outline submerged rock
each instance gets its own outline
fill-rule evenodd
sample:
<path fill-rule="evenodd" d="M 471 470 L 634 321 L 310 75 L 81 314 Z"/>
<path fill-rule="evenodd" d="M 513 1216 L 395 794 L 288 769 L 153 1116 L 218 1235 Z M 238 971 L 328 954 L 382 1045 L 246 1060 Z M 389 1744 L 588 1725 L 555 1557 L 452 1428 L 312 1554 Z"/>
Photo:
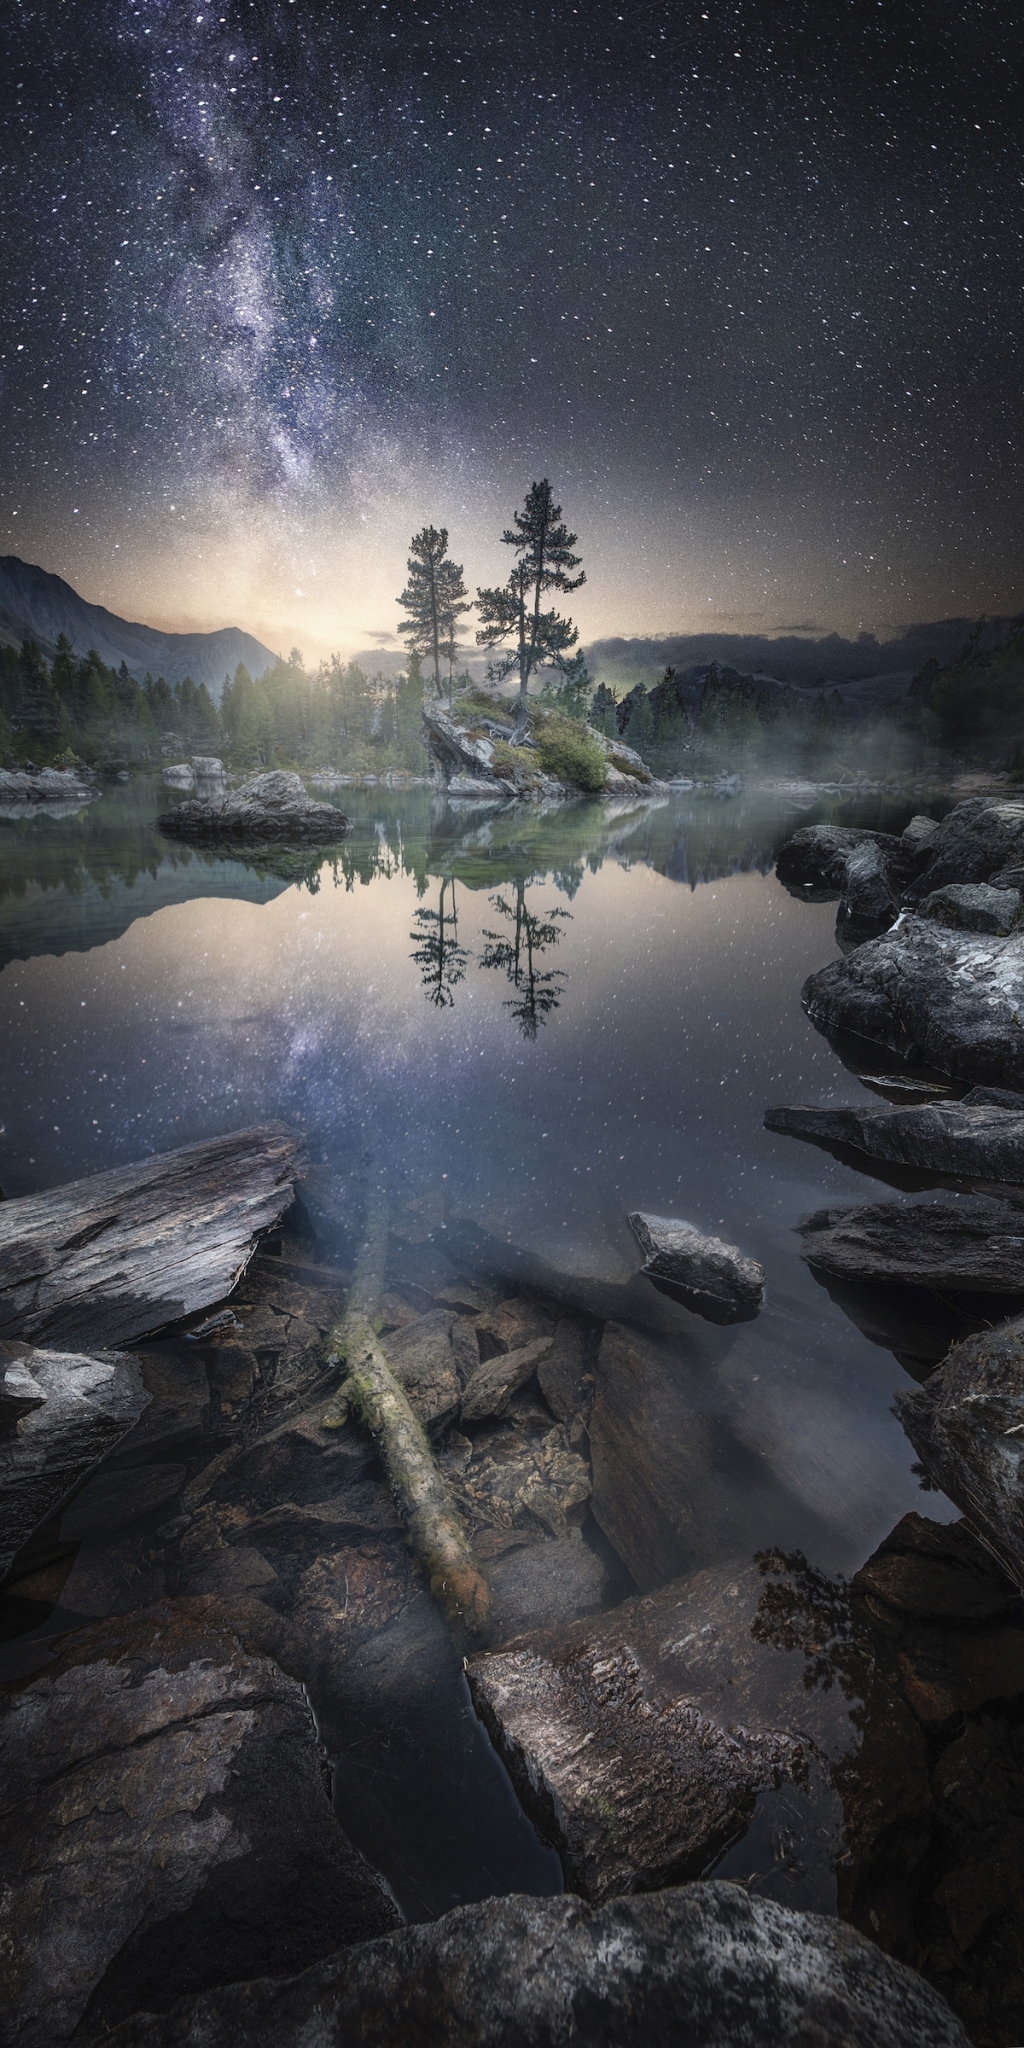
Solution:
<path fill-rule="evenodd" d="M 1024 1589 L 1024 1318 L 1018 1318 L 997 1329 L 976 1334 L 953 1346 L 943 1364 L 920 1391 L 896 1394 L 896 1412 L 931 1478 L 968 1517 L 1019 1588 Z"/>
<path fill-rule="evenodd" d="M 925 897 L 918 906 L 918 914 L 955 929 L 1006 936 L 1020 923 L 1024 903 L 1017 889 L 982 883 L 951 883 Z"/>
<path fill-rule="evenodd" d="M 805 1219 L 799 1227 L 805 1243 L 804 1259 L 827 1274 L 850 1280 L 902 1283 L 943 1292 L 951 1289 L 973 1294 L 1008 1296 L 1024 1294 L 1024 1204 L 972 1195 L 955 1202 L 892 1203 L 822 1210 Z"/>
<path fill-rule="evenodd" d="M 149 1400 L 137 1360 L 122 1353 L 102 1352 L 86 1354 L 32 1349 L 28 1345 L 0 1343 L 0 1579 L 5 1575 L 18 1551 L 34 1529 L 49 1516 L 90 1466 L 110 1449 L 138 1419 Z"/>
<path fill-rule="evenodd" d="M 980 1099 L 992 1092 L 978 1089 L 959 1102 L 940 1102 L 909 1106 L 820 1108 L 780 1105 L 765 1112 L 764 1127 L 775 1132 L 815 1141 L 832 1149 L 854 1151 L 874 1161 L 952 1176 L 1024 1184 L 1024 1101 L 1013 1107 Z"/>
<path fill-rule="evenodd" d="M 140 2014 L 112 2035 L 109 2048 L 291 2048 L 300 2041 L 326 2048 L 358 2043 L 364 2048 L 568 2048 L 571 2042 L 633 2048 L 774 2048 L 969 2048 L 968 2036 L 943 1999 L 916 1974 L 887 1959 L 874 1944 L 836 1921 L 786 1910 L 727 1883 L 702 1883 L 640 1899 L 617 1900 L 594 1911 L 577 1898 L 506 1897 L 460 1908 L 430 1925 L 410 1927 L 324 1963 L 282 1985 L 266 1981 L 235 1984 L 179 2007 L 165 2018 Z"/>
<path fill-rule="evenodd" d="M 4 1828 L 0 1854 L 6 1921 L 0 1971 L 8 2041 L 20 2048 L 57 2048 L 72 2036 L 94 2040 L 157 1993 L 161 2007 L 232 1977 L 294 1972 L 349 1941 L 365 1940 L 394 1926 L 397 1916 L 387 1893 L 332 1819 L 315 1729 L 301 1686 L 265 1659 L 245 1655 L 229 1632 L 218 1630 L 208 1602 L 179 1601 L 71 1634 L 42 1674 L 8 1692 L 0 1704 L 0 1780 Z"/>
<path fill-rule="evenodd" d="M 298 774 L 276 769 L 251 778 L 223 796 L 192 799 L 157 818 L 157 827 L 168 836 L 187 839 L 309 840 L 324 843 L 340 840 L 349 830 L 348 820 L 337 808 L 310 798 Z"/>
<path fill-rule="evenodd" d="M 685 1221 L 635 1212 L 628 1219 L 647 1257 L 642 1272 L 649 1278 L 665 1285 L 687 1306 L 710 1321 L 720 1324 L 749 1319 L 760 1307 L 765 1279 L 764 1268 L 732 1245 L 701 1232 Z"/>
<path fill-rule="evenodd" d="M 968 1080 L 1024 1085 L 1024 939 L 956 932 L 931 920 L 904 913 L 891 930 L 809 977 L 802 992 L 803 1007 L 817 1028 L 826 1033 L 849 1032 Z"/>

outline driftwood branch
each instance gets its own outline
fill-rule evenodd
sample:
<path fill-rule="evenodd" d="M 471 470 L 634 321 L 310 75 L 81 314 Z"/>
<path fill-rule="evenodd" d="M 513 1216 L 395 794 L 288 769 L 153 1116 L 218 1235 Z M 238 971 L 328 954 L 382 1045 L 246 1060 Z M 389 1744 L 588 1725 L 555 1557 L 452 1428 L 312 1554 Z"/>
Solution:
<path fill-rule="evenodd" d="M 329 1357 L 346 1365 L 348 1375 L 322 1416 L 323 1427 L 341 1427 L 351 1412 L 372 1431 L 380 1446 L 392 1489 L 407 1525 L 411 1547 L 428 1571 L 431 1590 L 449 1616 L 476 1632 L 485 1626 L 489 1611 L 489 1591 L 448 1487 L 437 1466 L 424 1429 L 390 1367 L 375 1326 L 383 1284 L 389 1218 L 386 1191 L 379 1186 L 371 1194 L 366 1232 L 345 1314 L 329 1337 Z"/>
<path fill-rule="evenodd" d="M 292 1204 L 300 1143 L 279 1127 L 261 1127 L 227 1134 L 49 1190 L 0 1203 L 0 1337 L 79 1349 L 120 1347 L 223 1299 L 238 1282 L 260 1234 L 275 1224 Z"/>

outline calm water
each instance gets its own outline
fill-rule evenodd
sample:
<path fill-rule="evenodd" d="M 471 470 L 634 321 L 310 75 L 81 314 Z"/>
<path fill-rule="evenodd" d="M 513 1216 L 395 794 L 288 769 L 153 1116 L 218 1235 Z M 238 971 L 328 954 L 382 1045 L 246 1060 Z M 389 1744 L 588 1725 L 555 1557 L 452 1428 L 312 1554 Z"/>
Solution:
<path fill-rule="evenodd" d="M 304 868 L 303 856 L 255 865 L 171 847 L 151 826 L 168 799 L 157 783 L 132 782 L 69 820 L 0 821 L 0 1021 L 3 1037 L 0 1182 L 10 1197 L 252 1122 L 278 1118 L 304 1131 L 311 1159 L 328 1170 L 355 1218 L 368 1155 L 388 1175 L 396 1204 L 425 1199 L 438 1245 L 466 1243 L 468 1224 L 514 1265 L 528 1253 L 581 1280 L 628 1281 L 641 1262 L 626 1216 L 634 1208 L 681 1216 L 738 1244 L 768 1269 L 767 1303 L 757 1321 L 721 1331 L 678 1312 L 680 1365 L 698 1364 L 761 1475 L 758 1544 L 800 1548 L 827 1571 L 853 1571 L 909 1508 L 951 1517 L 940 1495 L 923 1501 L 890 1399 L 904 1376 L 891 1353 L 870 1343 L 816 1284 L 798 1257 L 797 1218 L 829 1202 L 880 1198 L 882 1185 L 761 1126 L 765 1106 L 778 1101 L 854 1102 L 868 1093 L 801 1014 L 802 980 L 834 955 L 834 906 L 794 902 L 770 873 L 779 844 L 817 815 L 754 792 L 727 800 L 680 793 L 656 808 L 585 805 L 546 816 L 435 815 L 429 791 L 346 790 L 340 800 L 354 822 L 341 862 Z M 551 1887 L 550 1860 L 519 1845 L 497 1773 L 470 1734 L 465 1799 L 490 1815 L 474 1848 L 453 1846 L 444 1895 L 422 1891 L 422 1911 L 487 1889 Z M 901 826 L 908 810 L 860 814 L 860 822 Z"/>

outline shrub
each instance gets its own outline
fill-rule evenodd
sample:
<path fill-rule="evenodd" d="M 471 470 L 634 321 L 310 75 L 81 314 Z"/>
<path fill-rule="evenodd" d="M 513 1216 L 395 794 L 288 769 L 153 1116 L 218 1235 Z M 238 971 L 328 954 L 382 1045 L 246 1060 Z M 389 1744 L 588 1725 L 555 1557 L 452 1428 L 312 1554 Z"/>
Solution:
<path fill-rule="evenodd" d="M 603 790 L 606 782 L 606 761 L 604 752 L 596 738 L 578 723 L 563 716 L 549 714 L 538 726 L 536 733 L 536 756 L 545 772 L 591 794 Z"/>

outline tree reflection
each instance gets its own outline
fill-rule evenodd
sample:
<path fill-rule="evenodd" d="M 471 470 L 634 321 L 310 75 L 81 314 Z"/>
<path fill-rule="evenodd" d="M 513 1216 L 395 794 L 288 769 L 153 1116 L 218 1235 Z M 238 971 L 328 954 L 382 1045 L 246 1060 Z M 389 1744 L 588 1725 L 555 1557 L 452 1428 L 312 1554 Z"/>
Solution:
<path fill-rule="evenodd" d="M 421 908 L 414 911 L 414 924 L 418 928 L 409 934 L 416 943 L 412 958 L 420 968 L 422 983 L 428 999 L 435 1007 L 451 1007 L 454 1003 L 453 988 L 465 978 L 467 950 L 459 944 L 454 880 L 442 880 L 437 909 Z"/>
<path fill-rule="evenodd" d="M 558 1005 L 566 977 L 561 969 L 538 970 L 537 957 L 561 940 L 562 930 L 557 920 L 569 920 L 572 913 L 557 907 L 550 910 L 545 920 L 528 909 L 525 900 L 525 883 L 517 879 L 514 903 L 500 893 L 490 899 L 492 906 L 512 927 L 507 933 L 485 930 L 483 936 L 487 942 L 480 962 L 483 967 L 503 970 L 516 993 L 506 1004 L 525 1038 L 535 1039 L 539 1024 Z"/>

